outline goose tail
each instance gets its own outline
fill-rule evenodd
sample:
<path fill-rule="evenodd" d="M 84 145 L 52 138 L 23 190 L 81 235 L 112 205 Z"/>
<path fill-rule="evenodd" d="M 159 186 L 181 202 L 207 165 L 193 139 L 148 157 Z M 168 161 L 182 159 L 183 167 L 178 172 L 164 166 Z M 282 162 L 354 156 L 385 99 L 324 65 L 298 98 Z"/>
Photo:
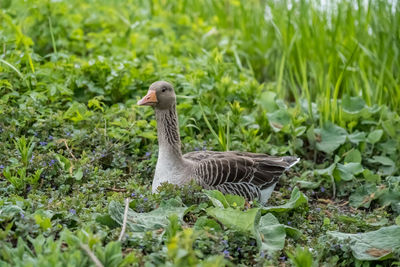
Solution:
<path fill-rule="evenodd" d="M 283 156 L 283 160 L 287 163 L 287 166 L 285 168 L 286 170 L 289 169 L 295 165 L 300 161 L 300 158 L 295 157 L 291 156 L 285 156 L 284 158 Z"/>

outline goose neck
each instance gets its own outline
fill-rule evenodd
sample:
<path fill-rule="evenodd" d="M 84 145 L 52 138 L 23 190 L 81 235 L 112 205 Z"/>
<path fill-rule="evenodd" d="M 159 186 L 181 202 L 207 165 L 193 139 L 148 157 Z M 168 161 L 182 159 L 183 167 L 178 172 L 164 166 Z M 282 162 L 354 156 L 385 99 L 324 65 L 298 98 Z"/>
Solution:
<path fill-rule="evenodd" d="M 158 137 L 159 147 L 159 161 L 168 161 L 181 162 L 182 160 L 181 145 L 179 131 L 179 127 L 176 109 L 176 107 L 174 104 L 170 109 L 155 109 L 155 112 L 157 124 Z"/>

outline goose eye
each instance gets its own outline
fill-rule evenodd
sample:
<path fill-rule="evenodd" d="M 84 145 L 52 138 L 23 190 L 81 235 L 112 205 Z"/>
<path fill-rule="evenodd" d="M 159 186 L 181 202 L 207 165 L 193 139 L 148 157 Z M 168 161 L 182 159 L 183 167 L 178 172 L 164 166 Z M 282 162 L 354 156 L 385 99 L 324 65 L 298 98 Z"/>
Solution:
<path fill-rule="evenodd" d="M 162 92 L 165 92 L 167 90 L 164 86 L 164 88 L 162 88 Z"/>

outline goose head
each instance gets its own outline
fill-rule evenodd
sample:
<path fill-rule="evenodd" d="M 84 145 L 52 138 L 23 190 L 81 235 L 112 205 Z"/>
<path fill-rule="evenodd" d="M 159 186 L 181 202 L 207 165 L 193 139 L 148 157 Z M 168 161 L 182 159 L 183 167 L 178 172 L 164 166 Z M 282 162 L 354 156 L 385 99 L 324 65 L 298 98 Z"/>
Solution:
<path fill-rule="evenodd" d="M 146 95 L 142 99 L 138 101 L 137 105 L 145 105 L 154 107 L 156 109 L 163 110 L 172 108 L 176 103 L 176 97 L 173 86 L 169 83 L 165 81 L 157 81 L 150 85 L 149 89 Z"/>

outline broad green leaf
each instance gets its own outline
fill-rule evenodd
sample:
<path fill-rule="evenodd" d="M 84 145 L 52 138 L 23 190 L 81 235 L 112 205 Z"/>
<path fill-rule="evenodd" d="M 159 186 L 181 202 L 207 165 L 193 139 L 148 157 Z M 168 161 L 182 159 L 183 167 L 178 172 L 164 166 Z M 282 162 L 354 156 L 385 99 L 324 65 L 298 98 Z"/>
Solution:
<path fill-rule="evenodd" d="M 316 182 L 309 181 L 303 180 L 300 180 L 296 181 L 296 184 L 299 185 L 300 188 L 309 189 L 315 189 L 319 187 L 322 181 L 323 180 L 320 180 Z"/>
<path fill-rule="evenodd" d="M 73 102 L 72 104 L 67 111 L 66 110 L 63 116 L 64 119 L 69 119 L 75 122 L 77 122 L 88 119 L 92 114 L 92 112 L 88 110 L 84 104 L 77 102 Z"/>
<path fill-rule="evenodd" d="M 301 126 L 296 128 L 294 133 L 296 137 L 298 137 L 302 135 L 303 135 L 307 128 L 305 126 Z"/>
<path fill-rule="evenodd" d="M 79 244 L 81 242 L 80 239 L 67 228 L 63 230 L 60 235 L 60 239 L 64 242 L 69 246 L 75 246 Z"/>
<path fill-rule="evenodd" d="M 360 97 L 356 96 L 357 97 L 349 97 L 348 95 L 344 95 L 342 101 L 342 105 L 343 111 L 349 114 L 355 114 L 353 115 L 360 114 L 362 110 L 366 107 L 365 101 Z"/>
<path fill-rule="evenodd" d="M 215 207 L 224 208 L 228 208 L 229 206 L 229 204 L 225 198 L 224 194 L 217 190 L 205 190 L 204 192 L 211 201 Z"/>
<path fill-rule="evenodd" d="M 281 131 L 284 127 L 289 125 L 291 121 L 291 117 L 287 110 L 281 109 L 279 109 L 272 113 L 267 113 L 268 120 L 270 125 L 275 132 L 277 132 Z"/>
<path fill-rule="evenodd" d="M 75 181 L 76 180 L 78 181 L 82 179 L 83 175 L 83 173 L 82 168 L 79 168 L 74 174 Z"/>
<path fill-rule="evenodd" d="M 229 208 L 224 209 L 215 207 L 207 208 L 207 214 L 212 217 L 213 217 L 219 221 L 225 226 L 245 233 L 249 233 L 256 237 L 256 228 L 259 222 L 260 218 L 260 209 L 256 208 L 250 209 L 246 211 L 241 211 L 237 209 Z"/>
<path fill-rule="evenodd" d="M 394 161 L 387 157 L 383 156 L 373 156 L 373 158 L 368 160 L 370 161 L 369 162 L 373 163 L 377 163 L 387 166 L 393 166 L 395 165 Z"/>
<path fill-rule="evenodd" d="M 400 226 L 400 215 L 396 217 L 395 221 L 396 225 Z"/>
<path fill-rule="evenodd" d="M 224 195 L 224 194 L 217 190 L 204 190 L 205 193 L 212 202 L 215 207 L 225 208 L 229 207 L 238 208 L 243 208 L 245 203 L 245 199 L 241 196 L 228 194 Z"/>
<path fill-rule="evenodd" d="M 101 250 L 97 250 L 97 254 L 103 255 L 103 257 L 100 257 L 100 259 L 104 265 L 105 266 L 121 266 L 121 264 L 123 260 L 123 256 L 121 250 L 121 243 L 116 241 L 110 241 L 106 246 L 104 250 L 104 252 Z M 101 251 L 104 253 L 99 253 Z"/>
<path fill-rule="evenodd" d="M 301 231 L 296 228 L 285 225 L 284 226 L 285 230 L 287 235 L 293 238 L 293 239 L 297 239 L 301 237 L 303 235 Z"/>
<path fill-rule="evenodd" d="M 379 106 L 375 104 L 371 107 L 367 107 L 366 110 L 367 108 L 367 112 L 365 113 L 368 113 L 367 116 L 374 114 L 375 114 L 381 110 L 382 108 L 382 106 Z M 384 107 L 386 107 L 385 105 Z M 364 117 L 366 117 L 365 115 Z"/>
<path fill-rule="evenodd" d="M 105 215 L 101 215 L 97 216 L 95 220 L 99 223 L 107 226 L 111 228 L 115 228 L 115 227 L 119 226 L 119 224 L 113 220 L 109 214 L 103 214 Z"/>
<path fill-rule="evenodd" d="M 382 206 L 390 206 L 394 213 L 396 214 L 400 214 L 400 187 L 396 187 L 394 188 L 384 189 L 380 191 L 379 192 L 379 204 Z"/>
<path fill-rule="evenodd" d="M 351 194 L 349 199 L 350 205 L 357 208 L 359 207 L 363 207 L 368 208 L 373 200 L 377 198 L 376 194 L 377 190 L 377 188 L 375 184 L 364 184 L 359 187 Z"/>
<path fill-rule="evenodd" d="M 377 174 L 375 174 L 371 171 L 367 169 L 366 168 L 363 172 L 363 175 L 366 181 L 372 183 L 377 183 L 381 181 L 381 179 L 379 175 Z"/>
<path fill-rule="evenodd" d="M 306 133 L 307 137 L 307 139 L 309 143 L 312 148 L 315 148 L 316 143 L 316 139 L 314 125 L 310 126 Z"/>
<path fill-rule="evenodd" d="M 358 226 L 365 225 L 365 222 L 361 220 L 360 220 L 357 218 L 344 215 L 340 215 L 336 217 L 338 218 L 337 219 L 342 222 L 349 224 L 357 225 Z"/>
<path fill-rule="evenodd" d="M 260 96 L 260 104 L 262 108 L 268 112 L 272 112 L 278 109 L 278 107 L 275 101 L 276 95 L 276 93 L 271 91 L 264 91 Z"/>
<path fill-rule="evenodd" d="M 396 135 L 396 127 L 394 125 L 392 120 L 389 120 L 382 122 L 382 126 L 385 131 L 390 137 L 394 138 Z"/>
<path fill-rule="evenodd" d="M 357 145 L 361 142 L 365 142 L 366 140 L 366 134 L 363 132 L 356 132 L 351 134 L 350 135 L 349 133 L 348 138 L 350 142 L 355 144 Z"/>
<path fill-rule="evenodd" d="M 383 130 L 377 129 L 379 130 L 375 130 L 370 133 L 369 134 L 367 138 L 367 142 L 371 144 L 375 144 L 376 143 L 380 140 L 383 134 Z"/>
<path fill-rule="evenodd" d="M 169 243 L 173 237 L 174 238 L 178 232 L 182 231 L 182 227 L 180 223 L 180 219 L 178 218 L 177 214 L 172 214 L 168 216 L 169 223 L 163 235 Z"/>
<path fill-rule="evenodd" d="M 343 169 L 354 175 L 357 175 L 363 172 L 364 169 L 363 168 L 361 164 L 356 162 L 352 162 L 343 164 L 338 163 L 336 168 Z"/>
<path fill-rule="evenodd" d="M 144 138 L 152 140 L 156 140 L 157 138 L 157 137 L 154 131 L 147 131 L 145 132 L 140 132 L 138 135 Z"/>
<path fill-rule="evenodd" d="M 268 213 L 261 217 L 259 224 L 258 232 L 260 233 L 261 237 L 261 250 L 264 251 L 271 252 L 283 249 L 285 243 L 286 233 L 284 225 L 280 224 L 279 222 L 272 213 Z"/>
<path fill-rule="evenodd" d="M 68 173 L 71 169 L 71 164 L 70 160 L 65 157 L 61 155 L 58 154 L 55 156 L 59 163 L 62 167 L 65 170 L 63 171 L 68 171 Z"/>
<path fill-rule="evenodd" d="M 207 218 L 208 217 L 203 216 L 199 218 L 198 218 L 194 226 L 195 229 L 201 229 L 208 228 L 213 229 L 216 231 L 222 231 L 221 225 L 216 222 L 215 220 Z"/>
<path fill-rule="evenodd" d="M 262 210 L 263 213 L 270 212 L 286 212 L 290 210 L 294 209 L 304 204 L 308 204 L 308 199 L 306 195 L 300 191 L 298 187 L 294 187 L 290 198 L 287 203 L 283 204 L 284 205 L 275 206 L 263 207 Z"/>
<path fill-rule="evenodd" d="M 143 233 L 150 230 L 156 230 L 161 228 L 165 228 L 169 223 L 168 217 L 173 214 L 176 214 L 181 221 L 186 207 L 182 207 L 181 201 L 176 199 L 170 199 L 161 203 L 159 208 L 147 213 L 138 213 L 130 209 L 128 210 L 127 223 L 127 227 L 133 232 Z M 111 201 L 109 207 L 109 213 L 112 219 L 120 225 L 123 223 L 124 211 L 125 208 L 124 205 L 116 201 Z"/>
<path fill-rule="evenodd" d="M 336 180 L 341 181 L 339 180 L 349 181 L 353 179 L 355 175 L 360 174 L 364 170 L 361 164 L 360 163 L 350 162 L 351 163 L 343 164 L 337 163 L 336 167 L 333 173 L 334 176 Z"/>
<path fill-rule="evenodd" d="M 400 226 L 395 225 L 387 227 L 383 227 L 376 231 L 367 232 L 358 234 L 349 234 L 340 232 L 332 231 L 328 231 L 327 234 L 337 239 L 340 243 L 344 243 L 350 241 L 350 247 L 352 251 L 354 257 L 359 260 L 366 261 L 385 260 L 393 257 L 393 252 L 400 249 Z"/>
<path fill-rule="evenodd" d="M 387 155 L 395 154 L 397 150 L 397 141 L 394 139 L 389 139 L 385 142 L 379 142 L 377 146 L 377 147 L 380 151 L 384 151 Z"/>
<path fill-rule="evenodd" d="M 0 208 L 0 222 L 12 220 L 14 217 L 24 213 L 23 209 L 16 205 L 6 205 Z"/>
<path fill-rule="evenodd" d="M 316 129 L 315 132 L 320 135 L 320 140 L 318 140 L 316 145 L 317 149 L 324 152 L 328 154 L 330 154 L 333 152 L 343 144 L 344 144 L 346 140 L 347 134 L 346 130 L 338 126 L 331 123 L 326 123 L 322 129 Z"/>
<path fill-rule="evenodd" d="M 287 110 L 287 106 L 284 100 L 279 98 L 276 100 L 276 103 L 279 108 L 279 109 L 283 110 Z"/>
<path fill-rule="evenodd" d="M 352 149 L 354 150 L 349 151 L 346 155 L 344 159 L 344 163 L 348 163 L 352 162 L 357 163 L 361 163 L 362 159 L 362 157 L 360 151 L 356 149 Z"/>
<path fill-rule="evenodd" d="M 34 215 L 35 220 L 36 224 L 40 226 L 40 228 L 41 228 L 45 231 L 50 228 L 51 228 L 51 219 L 43 214 L 38 213 Z"/>
<path fill-rule="evenodd" d="M 379 107 L 375 106 L 371 107 L 368 107 L 363 99 L 364 98 L 358 97 L 360 96 L 351 97 L 347 95 L 344 95 L 341 102 L 342 103 L 343 117 L 347 121 L 351 120 L 355 120 L 361 117 L 363 118 L 367 118 L 371 117 L 371 115 L 379 111 Z"/>
<path fill-rule="evenodd" d="M 384 226 L 388 224 L 389 220 L 387 218 L 383 218 L 379 216 L 374 216 L 374 217 L 366 219 L 365 222 L 367 225 L 374 226 Z"/>
<path fill-rule="evenodd" d="M 325 175 L 330 176 L 332 175 L 334 170 L 336 166 L 336 163 L 331 164 L 329 167 L 328 167 L 324 169 L 318 169 L 314 170 L 315 174 L 321 175 Z"/>
<path fill-rule="evenodd" d="M 394 161 L 388 157 L 384 156 L 373 156 L 373 158 L 367 160 L 371 163 L 377 163 L 382 165 L 384 166 L 380 166 L 379 171 L 380 174 L 385 175 L 392 175 L 396 170 L 396 165 Z"/>
<path fill-rule="evenodd" d="M 245 204 L 245 200 L 242 196 L 236 195 L 227 194 L 226 196 L 225 194 L 225 198 L 229 205 L 234 208 L 243 208 Z"/>
<path fill-rule="evenodd" d="M 299 267 L 310 267 L 314 266 L 313 261 L 313 256 L 312 254 L 307 247 L 302 247 L 298 246 L 294 252 L 292 252 L 286 251 L 286 252 L 290 259 L 293 264 L 292 266 Z"/>

